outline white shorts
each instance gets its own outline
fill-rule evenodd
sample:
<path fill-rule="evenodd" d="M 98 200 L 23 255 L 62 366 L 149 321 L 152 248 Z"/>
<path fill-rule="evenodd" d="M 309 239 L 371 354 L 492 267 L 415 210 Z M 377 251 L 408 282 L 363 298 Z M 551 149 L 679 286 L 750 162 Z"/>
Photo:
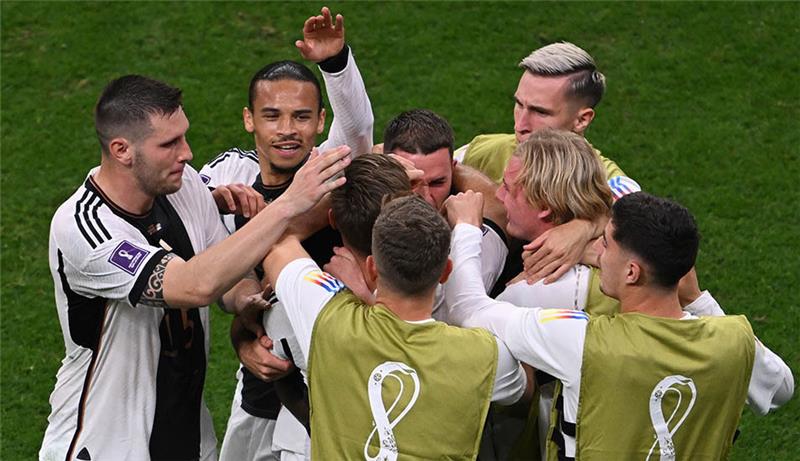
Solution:
<path fill-rule="evenodd" d="M 241 408 L 241 394 L 242 382 L 239 371 L 237 372 L 238 382 L 231 408 L 231 412 L 226 429 L 220 453 L 219 461 L 279 461 L 279 456 L 272 449 L 272 442 L 276 421 L 251 415 Z"/>

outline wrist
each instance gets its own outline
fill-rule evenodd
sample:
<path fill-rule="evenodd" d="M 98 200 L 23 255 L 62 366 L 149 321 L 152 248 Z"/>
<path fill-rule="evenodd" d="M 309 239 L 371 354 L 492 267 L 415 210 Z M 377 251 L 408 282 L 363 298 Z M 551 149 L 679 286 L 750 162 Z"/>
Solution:
<path fill-rule="evenodd" d="M 480 219 L 470 218 L 460 218 L 456 219 L 456 227 L 460 224 L 464 224 L 472 226 L 478 228 L 480 228 L 481 224 L 481 220 Z"/>
<path fill-rule="evenodd" d="M 341 49 L 335 54 L 318 62 L 317 63 L 321 70 L 331 74 L 340 72 L 346 68 L 348 61 L 349 51 L 349 47 L 345 42 Z"/>

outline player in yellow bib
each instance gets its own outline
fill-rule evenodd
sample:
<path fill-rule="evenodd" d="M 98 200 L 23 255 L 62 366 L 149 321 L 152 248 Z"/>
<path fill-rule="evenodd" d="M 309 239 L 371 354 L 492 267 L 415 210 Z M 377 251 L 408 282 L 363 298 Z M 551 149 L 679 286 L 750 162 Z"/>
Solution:
<path fill-rule="evenodd" d="M 514 134 L 486 134 L 477 136 L 468 144 L 456 150 L 453 157 L 457 161 L 481 171 L 496 183 L 501 183 L 505 169 L 516 147 L 538 130 L 548 128 L 571 131 L 583 136 L 596 115 L 595 108 L 602 98 L 606 86 L 605 77 L 598 69 L 592 56 L 580 47 L 568 42 L 560 42 L 550 44 L 535 50 L 520 62 L 523 72 L 514 95 Z M 557 280 L 579 261 L 582 246 L 598 235 L 604 224 L 595 227 L 588 221 L 577 219 L 543 234 L 525 247 L 534 253 L 526 259 L 525 266 L 531 282 L 544 278 L 548 283 Z M 600 150 L 592 149 L 603 164 L 607 180 L 613 181 L 626 175 L 614 161 L 601 155 Z"/>
<path fill-rule="evenodd" d="M 448 208 L 448 216 L 455 221 L 453 248 L 454 272 L 445 289 L 451 309 L 451 320 L 464 326 L 484 326 L 504 340 L 518 359 L 557 378 L 563 386 L 563 398 L 547 459 L 621 460 L 634 459 L 727 459 L 743 404 L 762 414 L 783 404 L 793 395 L 794 386 L 791 372 L 784 362 L 755 339 L 749 324 L 743 316 L 726 317 L 707 292 L 693 303 L 695 311 L 683 311 L 678 296 L 677 282 L 694 266 L 699 239 L 693 218 L 686 209 L 674 203 L 640 192 L 622 198 L 613 205 L 611 219 L 598 246 L 602 292 L 620 301 L 621 315 L 590 317 L 584 312 L 566 309 L 524 309 L 486 297 L 480 287 L 477 236 L 469 213 L 459 217 L 457 208 Z M 459 201 L 476 200 L 476 194 L 466 194 Z"/>
<path fill-rule="evenodd" d="M 522 396 L 526 386 L 525 374 L 502 343 L 483 330 L 454 328 L 430 318 L 437 284 L 447 278 L 451 266 L 448 259 L 451 232 L 438 212 L 417 195 L 398 198 L 385 205 L 372 230 L 370 254 L 355 241 L 364 239 L 351 231 L 360 213 L 335 218 L 346 246 L 356 254 L 370 289 L 375 289 L 376 305 L 367 305 L 309 259 L 295 237 L 288 235 L 273 249 L 264 264 L 266 274 L 284 308 L 303 356 L 308 357 L 305 371 L 309 385 L 311 416 L 311 456 L 316 459 L 475 459 L 483 423 L 490 401 L 512 404 Z"/>

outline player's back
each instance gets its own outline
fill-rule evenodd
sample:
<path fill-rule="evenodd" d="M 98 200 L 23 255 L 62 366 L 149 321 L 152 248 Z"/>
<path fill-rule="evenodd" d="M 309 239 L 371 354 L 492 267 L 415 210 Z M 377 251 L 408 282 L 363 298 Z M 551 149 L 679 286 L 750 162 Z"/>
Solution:
<path fill-rule="evenodd" d="M 395 451 L 401 459 L 473 459 L 476 455 L 483 423 L 492 395 L 497 364 L 498 349 L 495 339 L 484 330 L 455 328 L 437 321 L 406 322 L 381 305 L 365 306 L 348 290 L 335 296 L 321 312 L 314 326 L 309 361 L 309 373 L 312 425 L 312 456 L 318 459 L 351 459 L 357 457 L 381 457 Z"/>

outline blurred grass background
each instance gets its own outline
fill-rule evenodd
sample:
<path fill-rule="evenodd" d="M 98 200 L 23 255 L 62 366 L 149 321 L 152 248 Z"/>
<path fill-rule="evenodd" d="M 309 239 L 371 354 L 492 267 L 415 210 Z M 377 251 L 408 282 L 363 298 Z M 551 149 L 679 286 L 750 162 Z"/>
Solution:
<path fill-rule="evenodd" d="M 328 5 L 345 16 L 346 31 L 374 106 L 376 143 L 387 121 L 402 110 L 423 106 L 444 115 L 453 125 L 459 146 L 479 133 L 512 132 L 512 96 L 521 72 L 515 65 L 534 48 L 556 40 L 571 40 L 591 53 L 608 79 L 608 92 L 586 137 L 649 191 L 677 199 L 696 213 L 703 236 L 698 267 L 701 285 L 711 290 L 728 312 L 748 314 L 757 335 L 796 370 L 800 369 L 797 334 L 800 315 L 796 293 L 800 271 L 800 85 L 800 5 L 793 3 L 350 3 Z M 108 80 L 127 73 L 142 73 L 181 87 L 192 128 L 189 133 L 196 168 L 230 146 L 252 147 L 252 138 L 242 129 L 241 116 L 251 75 L 266 63 L 280 59 L 300 59 L 293 46 L 305 18 L 320 11 L 321 3 L 157 2 L 1 2 L 0 163 L 2 290 L 0 297 L 1 458 L 8 461 L 35 458 L 49 414 L 48 398 L 64 351 L 47 263 L 48 222 L 57 206 L 73 192 L 100 157 L 92 120 L 93 103 Z M 760 419 L 745 410 L 733 460 L 798 459 L 800 407 L 797 398 L 774 414 Z M 230 405 L 237 362 L 227 338 L 229 318 L 215 310 L 206 396 L 221 440 Z"/>

